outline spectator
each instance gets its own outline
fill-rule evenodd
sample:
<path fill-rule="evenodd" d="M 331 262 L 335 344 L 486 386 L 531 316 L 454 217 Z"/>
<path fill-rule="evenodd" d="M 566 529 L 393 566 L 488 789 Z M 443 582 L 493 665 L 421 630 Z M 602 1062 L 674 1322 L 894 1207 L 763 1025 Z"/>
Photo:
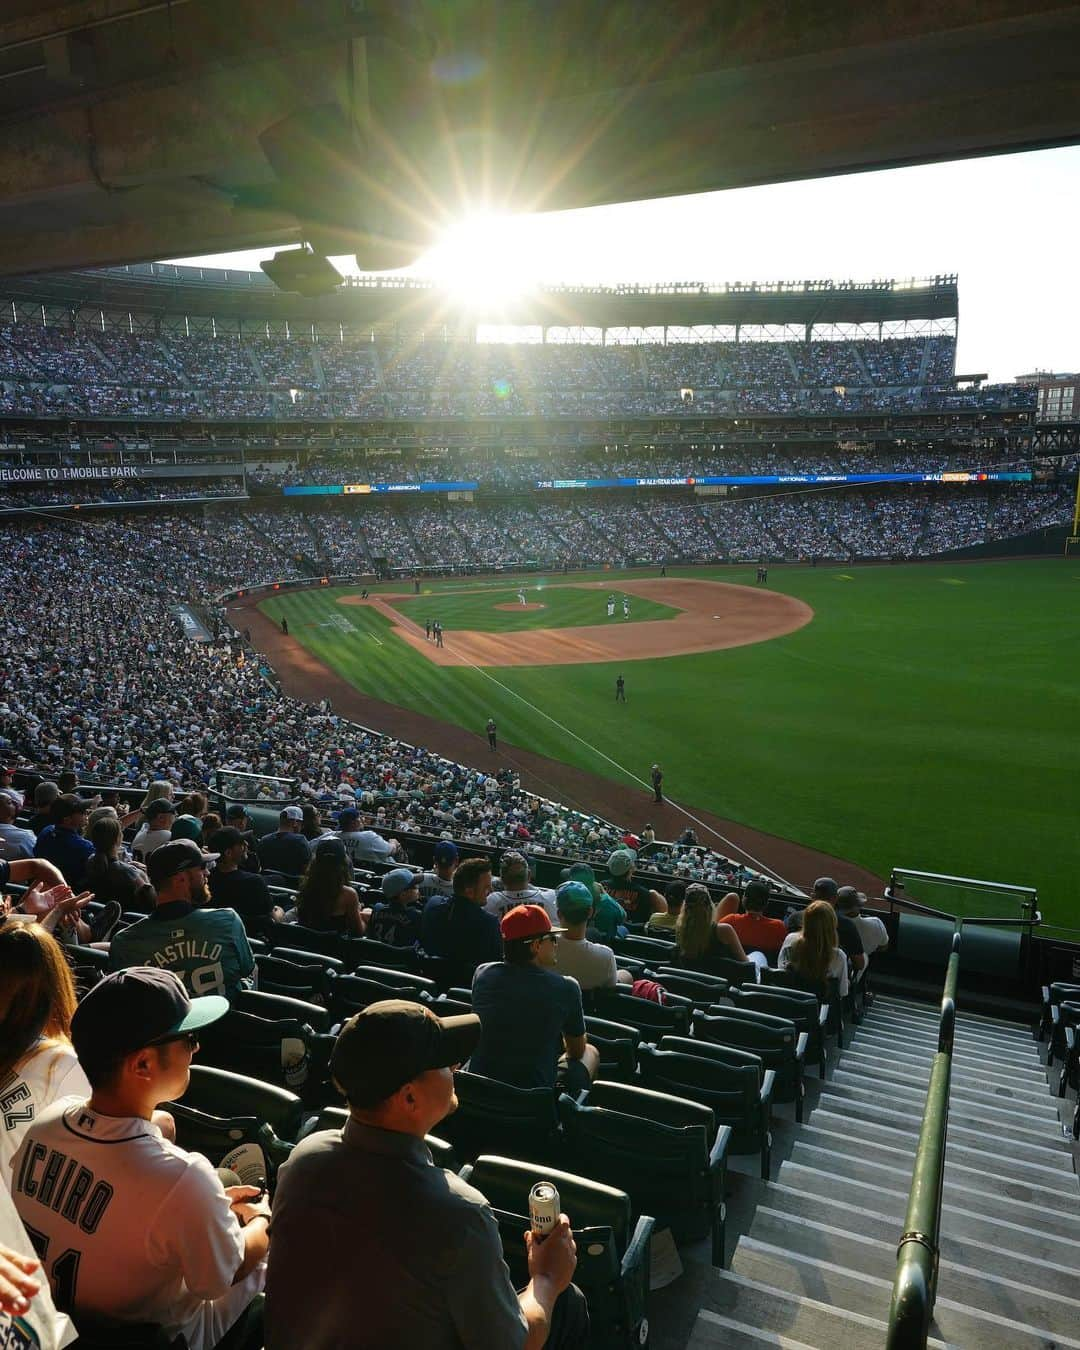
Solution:
<path fill-rule="evenodd" d="M 176 816 L 170 830 L 170 836 L 171 840 L 188 839 L 201 844 L 203 835 L 202 823 L 199 817 L 184 813 Z"/>
<path fill-rule="evenodd" d="M 419 881 L 419 893 L 422 900 L 426 901 L 435 895 L 451 896 L 453 892 L 453 879 L 458 863 L 459 854 L 455 844 L 448 840 L 440 840 L 433 848 L 433 871 L 423 871 Z"/>
<path fill-rule="evenodd" d="M 168 1142 L 152 1119 L 156 1107 L 185 1094 L 198 1031 L 228 1011 L 224 998 L 189 998 L 179 980 L 167 971 L 141 968 L 111 974 L 83 998 L 71 1021 L 74 1046 L 91 1087 L 90 1098 L 58 1101 L 29 1128 L 12 1166 L 13 1195 L 21 1220 L 60 1253 L 70 1245 L 74 1214 L 95 1239 L 83 1245 L 77 1268 L 61 1283 L 56 1262 L 50 1268 L 54 1296 L 61 1307 L 69 1300 L 73 1313 L 162 1326 L 170 1339 L 182 1335 L 189 1350 L 211 1350 L 244 1318 L 229 1343 L 239 1348 L 262 1345 L 261 1297 L 268 1246 L 269 1207 L 252 1186 L 224 1188 L 207 1159 Z M 82 1192 L 71 1188 L 63 1212 L 52 1205 L 48 1179 L 76 1165 L 89 1180 Z"/>
<path fill-rule="evenodd" d="M 173 783 L 166 779 L 159 779 L 151 782 L 148 787 L 142 803 L 139 808 L 144 815 L 148 815 L 151 804 L 158 800 L 167 800 L 171 802 L 173 798 Z"/>
<path fill-rule="evenodd" d="M 0 1186 L 0 1345 L 36 1347 L 40 1350 L 60 1350 L 76 1341 L 77 1333 L 69 1318 L 56 1310 L 47 1281 L 42 1275 L 40 1262 L 17 1214 L 6 1184 Z"/>
<path fill-rule="evenodd" d="M 848 959 L 838 945 L 837 915 L 829 900 L 815 900 L 804 911 L 801 930 L 788 935 L 779 952 L 778 967 L 782 970 L 790 970 L 823 1000 L 827 997 L 827 979 L 837 979 L 841 998 L 848 994 Z"/>
<path fill-rule="evenodd" d="M 44 828 L 38 836 L 35 848 L 35 856 L 53 863 L 62 874 L 66 883 L 75 891 L 81 888 L 89 859 L 95 848 L 81 833 L 85 826 L 88 812 L 84 801 L 72 794 L 64 794 L 54 800 L 51 810 L 52 823 Z"/>
<path fill-rule="evenodd" d="M 303 816 L 302 834 L 311 843 L 329 833 L 324 827 L 318 810 L 312 803 L 307 803 L 302 806 Z"/>
<path fill-rule="evenodd" d="M 10 1163 L 27 1129 L 53 1101 L 71 1094 L 87 1095 L 90 1089 L 70 1043 L 71 1020 L 76 1004 L 76 993 L 70 968 L 57 940 L 38 923 L 6 923 L 0 927 L 0 1082 L 3 1111 L 0 1115 L 0 1186 L 7 1189 L 11 1184 Z"/>
<path fill-rule="evenodd" d="M 502 918 L 503 960 L 481 966 L 473 977 L 473 1006 L 481 1022 L 481 1038 L 469 1064 L 470 1071 L 523 1088 L 545 1086 L 554 1091 L 576 1095 L 589 1087 L 599 1066 L 599 1052 L 587 1042 L 580 989 L 575 981 L 558 973 L 556 945 L 563 930 L 554 928 L 542 906 L 528 905 L 515 908 Z"/>
<path fill-rule="evenodd" d="M 867 961 L 877 952 L 885 952 L 889 945 L 889 934 L 884 923 L 879 917 L 865 913 L 866 895 L 852 886 L 838 887 L 837 904 L 838 920 L 847 919 L 854 923 L 858 931 Z"/>
<path fill-rule="evenodd" d="M 23 859 L 32 857 L 37 843 L 36 836 L 30 830 L 19 827 L 14 823 L 18 813 L 19 807 L 13 794 L 5 790 L 0 790 L 0 856 L 9 859 Z"/>
<path fill-rule="evenodd" d="M 557 962 L 559 973 L 575 979 L 583 993 L 598 988 L 612 988 L 618 982 L 633 983 L 629 972 L 619 972 L 612 948 L 588 940 L 586 935 L 594 904 L 592 892 L 582 881 L 567 881 L 558 888 L 556 895 L 558 917 L 565 926 L 557 950 Z"/>
<path fill-rule="evenodd" d="M 362 862 L 387 862 L 400 854 L 400 843 L 395 839 L 387 839 L 371 828 L 357 829 L 361 819 L 360 811 L 349 806 L 340 812 L 338 819 L 339 836 L 343 841 L 354 866 Z"/>
<path fill-rule="evenodd" d="M 238 829 L 245 842 L 246 850 L 241 864 L 243 871 L 259 873 L 262 869 L 258 854 L 258 841 L 252 826 L 252 821 L 242 803 L 230 803 L 225 812 L 224 826 Z"/>
<path fill-rule="evenodd" d="M 261 837 L 258 847 L 258 854 L 262 869 L 277 872 L 287 877 L 299 877 L 306 869 L 311 859 L 311 846 L 302 833 L 303 811 L 299 806 L 288 806 L 279 813 L 279 825 L 277 830 Z"/>
<path fill-rule="evenodd" d="M 367 934 L 374 939 L 396 947 L 416 947 L 420 940 L 422 913 L 417 874 L 406 868 L 395 868 L 383 876 L 381 886 L 384 900 L 374 906 Z"/>
<path fill-rule="evenodd" d="M 426 903 L 422 918 L 422 945 L 427 955 L 445 958 L 461 969 L 463 979 L 470 982 L 475 968 L 485 962 L 498 961 L 503 953 L 499 922 L 484 910 L 491 887 L 491 864 L 487 858 L 468 858 L 457 867 L 453 878 L 454 889 L 452 897 L 435 895 Z"/>
<path fill-rule="evenodd" d="M 138 911 L 151 914 L 155 905 L 155 898 L 145 866 L 125 860 L 121 855 L 123 837 L 119 820 L 113 815 L 104 815 L 94 822 L 90 832 L 95 851 L 87 865 L 85 879 L 87 887 L 93 891 L 97 901 L 117 903 L 118 911 Z"/>
<path fill-rule="evenodd" d="M 177 807 L 170 798 L 161 796 L 153 799 L 144 807 L 145 820 L 132 841 L 131 850 L 135 856 L 145 861 L 153 851 L 170 841 L 172 825 L 177 813 Z"/>
<path fill-rule="evenodd" d="M 522 852 L 508 851 L 502 857 L 498 884 L 493 882 L 493 888 L 485 906 L 487 912 L 499 920 L 511 909 L 524 904 L 538 904 L 545 910 L 552 921 L 557 919 L 555 892 L 532 884 L 529 864 Z"/>
<path fill-rule="evenodd" d="M 234 910 L 241 918 L 249 931 L 254 931 L 272 919 L 284 919 L 284 913 L 273 901 L 266 881 L 260 874 L 244 870 L 243 866 L 248 856 L 248 843 L 241 831 L 233 826 L 223 826 L 212 835 L 209 842 L 218 859 L 208 878 L 212 907 Z"/>
<path fill-rule="evenodd" d="M 255 963 L 242 922 L 234 910 L 207 908 L 211 897 L 206 883 L 208 862 L 217 859 L 215 854 L 204 855 L 192 840 L 176 840 L 153 851 L 148 864 L 149 879 L 156 892 L 156 908 L 151 915 L 118 932 L 110 945 L 109 966 L 112 971 L 143 965 L 162 967 L 177 974 L 195 997 L 210 993 L 232 998 L 254 971 Z"/>
<path fill-rule="evenodd" d="M 680 881 L 672 881 L 665 889 L 666 912 L 662 911 L 653 914 L 648 922 L 647 934 L 669 938 L 673 936 L 684 902 L 687 883 Z"/>
<path fill-rule="evenodd" d="M 723 974 L 725 968 L 722 963 L 727 960 L 744 961 L 749 960 L 737 934 L 728 924 L 716 924 L 714 907 L 708 888 L 697 883 L 687 886 L 683 906 L 676 925 L 676 947 L 674 964 L 688 969 L 711 974 Z"/>
<path fill-rule="evenodd" d="M 607 888 L 612 897 L 622 905 L 630 923 L 647 924 L 654 914 L 666 912 L 666 902 L 659 893 L 634 879 L 637 857 L 633 850 L 621 848 L 614 851 L 608 858 L 607 867 L 610 877 Z"/>
<path fill-rule="evenodd" d="M 766 917 L 765 911 L 769 898 L 769 888 L 767 882 L 756 880 L 748 883 L 743 892 L 744 913 L 738 912 L 739 898 L 735 895 L 733 905 L 729 905 L 730 896 L 721 902 L 718 923 L 729 925 L 737 934 L 746 952 L 759 952 L 771 959 L 777 955 L 788 934 L 788 930 L 782 920 Z"/>
<path fill-rule="evenodd" d="M 847 956 L 852 967 L 856 974 L 866 966 L 866 959 L 859 930 L 853 921 L 846 917 L 837 917 L 838 944 Z M 812 899 L 827 899 L 836 911 L 839 889 L 837 883 L 831 877 L 822 877 L 815 881 L 812 893 Z"/>
<path fill-rule="evenodd" d="M 584 863 L 576 863 L 566 870 L 566 879 L 582 882 L 593 894 L 593 908 L 592 921 L 587 930 L 589 940 L 606 944 L 627 934 L 626 912 L 618 902 L 606 892 L 602 884 L 597 881 L 592 867 Z"/>
<path fill-rule="evenodd" d="M 352 866 L 343 841 L 335 836 L 328 836 L 316 842 L 313 855 L 298 887 L 296 907 L 287 914 L 287 920 L 321 932 L 334 932 L 349 936 L 363 936 L 366 929 L 366 920 L 359 903 L 359 897 L 353 885 L 354 877 Z"/>
<path fill-rule="evenodd" d="M 37 837 L 52 821 L 52 805 L 60 794 L 58 785 L 54 782 L 46 780 L 38 784 L 34 791 L 34 813 L 30 818 L 28 825 L 29 830 Z"/>
<path fill-rule="evenodd" d="M 332 1077 L 349 1104 L 349 1120 L 342 1130 L 318 1132 L 299 1143 L 279 1173 L 267 1285 L 267 1350 L 337 1350 L 352 1345 L 425 1347 L 431 1350 L 569 1350 L 586 1344 L 587 1316 L 580 1293 L 571 1286 L 576 1250 L 564 1215 L 542 1244 L 525 1235 L 530 1283 L 518 1296 L 510 1283 L 497 1224 L 483 1196 L 452 1173 L 434 1166 L 424 1137 L 456 1108 L 453 1070 L 472 1054 L 481 1028 L 475 1015 L 440 1019 L 424 1006 L 395 1000 L 375 1003 L 349 1020 L 334 1046 Z"/>

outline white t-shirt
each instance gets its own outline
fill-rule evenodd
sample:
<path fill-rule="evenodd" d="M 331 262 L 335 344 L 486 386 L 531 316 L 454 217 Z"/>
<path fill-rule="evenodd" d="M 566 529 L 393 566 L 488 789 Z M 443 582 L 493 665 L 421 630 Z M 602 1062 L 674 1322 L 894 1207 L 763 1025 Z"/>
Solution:
<path fill-rule="evenodd" d="M 171 829 L 158 829 L 150 830 L 145 823 L 139 830 L 132 841 L 131 850 L 135 855 L 145 860 L 158 847 L 170 842 L 171 838 Z"/>
<path fill-rule="evenodd" d="M 365 861 L 387 861 L 394 854 L 391 843 L 373 830 L 341 832 L 339 836 L 342 841 L 351 860 L 354 864 Z"/>
<path fill-rule="evenodd" d="M 862 941 L 865 955 L 869 958 L 874 952 L 888 945 L 889 939 L 888 932 L 882 920 L 874 916 L 863 914 L 851 916 L 857 928 Z"/>
<path fill-rule="evenodd" d="M 558 944 L 556 953 L 558 973 L 574 978 L 583 991 L 606 987 L 615 987 L 617 976 L 617 967 L 614 953 L 609 947 L 586 940 L 570 940 L 563 934 Z"/>
<path fill-rule="evenodd" d="M 836 978 L 839 982 L 839 991 L 842 998 L 849 993 L 848 967 L 847 956 L 839 949 L 835 948 L 826 973 L 827 978 Z M 793 944 L 801 940 L 801 933 L 796 932 L 788 935 L 781 946 L 777 960 L 778 969 L 788 969 L 791 964 L 791 951 Z"/>
<path fill-rule="evenodd" d="M 13 1318 L 0 1311 L 0 1347 L 38 1347 L 42 1350 L 61 1350 L 76 1339 L 77 1331 L 67 1316 L 56 1311 L 47 1282 L 42 1278 L 39 1293 L 35 1295 L 27 1312 Z M 20 1221 L 7 1189 L 0 1186 L 0 1243 L 24 1256 L 37 1257 Z"/>
<path fill-rule="evenodd" d="M 88 1102 L 70 1097 L 51 1106 L 28 1131 L 12 1165 L 12 1195 L 21 1220 L 49 1242 L 46 1270 L 58 1305 L 127 1322 L 160 1323 L 171 1337 L 183 1333 L 191 1350 L 211 1350 L 265 1284 L 265 1264 L 260 1264 L 238 1285 L 232 1282 L 244 1256 L 244 1238 L 217 1174 L 204 1156 L 187 1152 L 164 1139 L 156 1125 L 140 1118 L 104 1116 L 90 1110 Z"/>
<path fill-rule="evenodd" d="M 0 1084 L 0 1189 L 11 1191 L 11 1162 L 25 1134 L 32 1124 L 53 1102 L 68 1096 L 89 1097 L 91 1088 L 71 1046 L 65 1043 L 44 1043 Z"/>
<path fill-rule="evenodd" d="M 493 890 L 486 901 L 485 911 L 499 919 L 516 906 L 529 904 L 543 906 L 554 926 L 558 926 L 559 922 L 554 891 L 530 885 L 520 890 Z"/>

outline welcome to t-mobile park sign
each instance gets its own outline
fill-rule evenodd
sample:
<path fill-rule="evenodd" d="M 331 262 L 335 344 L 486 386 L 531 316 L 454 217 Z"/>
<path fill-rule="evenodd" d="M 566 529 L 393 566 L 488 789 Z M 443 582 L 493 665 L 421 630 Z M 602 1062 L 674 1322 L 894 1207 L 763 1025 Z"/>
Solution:
<path fill-rule="evenodd" d="M 63 481 L 137 479 L 143 476 L 142 471 L 137 466 L 93 466 L 81 467 L 59 466 L 35 466 L 31 467 L 20 467 L 0 468 L 0 483 L 33 483 Z"/>

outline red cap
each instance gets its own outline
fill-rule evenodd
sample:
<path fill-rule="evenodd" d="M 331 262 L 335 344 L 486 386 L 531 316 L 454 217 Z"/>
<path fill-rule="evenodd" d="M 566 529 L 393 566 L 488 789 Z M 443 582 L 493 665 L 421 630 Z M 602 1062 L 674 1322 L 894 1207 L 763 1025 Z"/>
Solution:
<path fill-rule="evenodd" d="M 551 932 L 560 933 L 565 932 L 566 928 L 557 928 L 553 926 L 547 913 L 542 906 L 528 904 L 514 907 L 503 916 L 500 923 L 500 928 L 503 939 L 509 941 L 539 937 Z"/>

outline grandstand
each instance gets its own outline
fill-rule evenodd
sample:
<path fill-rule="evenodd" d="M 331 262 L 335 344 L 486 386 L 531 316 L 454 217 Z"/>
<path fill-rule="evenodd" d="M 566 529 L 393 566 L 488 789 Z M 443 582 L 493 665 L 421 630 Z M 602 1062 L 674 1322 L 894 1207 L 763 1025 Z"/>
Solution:
<path fill-rule="evenodd" d="M 1048 550 L 1069 527 L 1073 493 L 1055 466 L 1034 462 L 1034 391 L 956 374 L 956 278 L 919 283 L 593 288 L 552 293 L 521 319 L 544 339 L 482 342 L 424 321 L 423 287 L 361 283 L 313 303 L 279 295 L 258 277 L 150 265 L 11 281 L 0 343 L 0 531 L 13 599 L 0 615 L 0 739 L 28 828 L 36 785 L 65 773 L 135 809 L 155 782 L 206 793 L 204 817 L 242 801 L 261 836 L 289 804 L 304 807 L 316 839 L 352 807 L 401 850 L 393 862 L 357 861 L 349 879 L 367 910 L 391 867 L 431 868 L 440 842 L 501 865 L 508 850 L 526 853 L 543 888 L 585 863 L 614 891 L 612 857 L 642 825 L 559 794 L 534 768 L 440 754 L 404 733 L 352 723 L 330 702 L 290 697 L 228 600 L 329 581 L 515 570 L 834 560 L 859 562 Z M 620 972 L 666 990 L 657 1001 L 618 986 L 585 992 L 586 1029 L 601 1068 L 588 1093 L 558 1100 L 459 1070 L 459 1110 L 428 1139 L 437 1161 L 469 1177 L 501 1214 L 512 1270 L 529 1181 L 555 1173 L 582 1242 L 576 1279 L 591 1301 L 594 1346 L 654 1345 L 655 1350 L 949 1345 L 1007 1350 L 1076 1341 L 1078 1075 L 1075 947 L 1041 932 L 1035 896 L 962 918 L 911 899 L 894 884 L 870 894 L 889 939 L 862 973 L 845 947 L 843 981 L 801 982 L 764 951 L 759 964 L 720 957 L 708 972 L 684 959 L 670 929 L 630 918 L 609 940 Z M 175 1116 L 179 1143 L 223 1164 L 243 1142 L 273 1195 L 278 1167 L 306 1134 L 342 1125 L 328 1060 L 343 1020 L 382 997 L 421 1001 L 448 1015 L 470 1010 L 472 971 L 436 954 L 264 917 L 246 921 L 257 975 L 204 1045 Z M 870 888 L 876 877 L 806 849 L 801 871 L 691 836 L 638 840 L 638 877 L 650 890 L 700 882 L 715 902 L 765 879 L 770 915 L 798 927 L 818 863 Z M 78 942 L 64 948 L 85 990 L 109 962 L 104 950 Z M 286 911 L 297 905 L 296 876 L 274 875 L 270 895 Z M 600 340 L 572 342 L 549 321 L 557 311 Z M 120 1342 L 83 1322 L 79 1345 L 94 1350 Z M 160 1346 L 150 1327 L 124 1344 Z"/>

